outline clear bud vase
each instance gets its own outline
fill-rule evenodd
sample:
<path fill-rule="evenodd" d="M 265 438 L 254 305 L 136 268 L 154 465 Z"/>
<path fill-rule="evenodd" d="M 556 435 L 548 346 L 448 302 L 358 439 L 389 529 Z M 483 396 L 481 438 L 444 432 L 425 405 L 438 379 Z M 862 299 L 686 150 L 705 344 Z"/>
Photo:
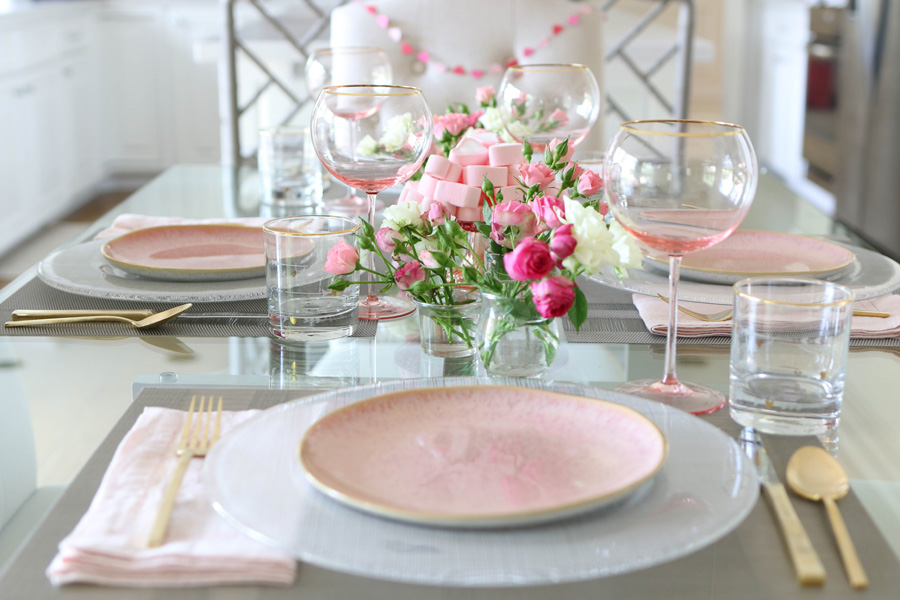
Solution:
<path fill-rule="evenodd" d="M 544 318 L 537 311 L 530 295 L 514 298 L 482 293 L 482 314 L 478 329 L 479 358 L 488 374 L 496 376 L 515 377 L 539 377 L 548 370 L 556 356 L 560 338 L 558 320 L 554 318 Z"/>
<path fill-rule="evenodd" d="M 455 289 L 453 293 L 454 304 L 427 303 L 413 299 L 417 307 L 421 347 L 424 352 L 432 356 L 446 358 L 457 358 L 474 355 L 476 348 L 476 324 L 481 312 L 481 302 L 479 293 L 475 290 Z"/>

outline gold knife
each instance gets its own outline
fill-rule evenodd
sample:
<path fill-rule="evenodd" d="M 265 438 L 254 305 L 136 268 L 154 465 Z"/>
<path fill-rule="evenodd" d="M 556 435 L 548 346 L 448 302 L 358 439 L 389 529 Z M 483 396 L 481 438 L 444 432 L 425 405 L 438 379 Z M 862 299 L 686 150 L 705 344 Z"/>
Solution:
<path fill-rule="evenodd" d="M 753 428 L 745 427 L 739 437 L 742 447 L 757 469 L 761 485 L 777 518 L 794 567 L 798 582 L 803 586 L 820 586 L 824 584 L 826 577 L 825 569 L 791 503 L 784 486 L 779 479 L 763 445 L 760 436 Z"/>
<path fill-rule="evenodd" d="M 138 320 L 148 317 L 155 312 L 150 310 L 30 310 L 20 309 L 12 312 L 11 321 L 18 321 L 49 318 L 59 318 L 85 316 L 115 316 Z M 180 319 L 189 318 L 251 319 L 262 319 L 269 318 L 267 314 L 234 313 L 216 312 L 201 312 L 193 313 L 187 312 L 180 315 Z"/>

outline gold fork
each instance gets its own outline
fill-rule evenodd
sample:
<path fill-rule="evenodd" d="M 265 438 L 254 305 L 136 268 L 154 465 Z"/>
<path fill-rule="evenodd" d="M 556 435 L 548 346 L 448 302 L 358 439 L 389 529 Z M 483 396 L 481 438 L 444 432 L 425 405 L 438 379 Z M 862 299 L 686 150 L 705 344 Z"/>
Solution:
<path fill-rule="evenodd" d="M 165 493 L 148 541 L 150 547 L 160 546 L 163 542 L 166 534 L 171 514 L 183 477 L 192 458 L 205 456 L 213 445 L 218 441 L 220 432 L 222 405 L 222 397 L 219 397 L 214 428 L 211 435 L 210 426 L 213 420 L 212 409 L 213 399 L 210 395 L 208 406 L 204 409 L 205 396 L 201 396 L 199 409 L 196 415 L 196 423 L 193 425 L 196 396 L 193 395 L 185 424 L 182 430 L 176 450 L 179 461 L 172 475 Z M 206 418 L 204 423 L 204 410 Z M 203 433 L 201 438 L 201 428 Z"/>
<path fill-rule="evenodd" d="M 733 315 L 733 309 L 729 308 L 715 313 L 700 313 L 689 309 L 679 305 L 678 310 L 699 320 L 707 322 L 721 322 L 730 320 Z M 882 318 L 889 318 L 891 313 L 875 311 L 854 310 L 853 316 L 873 317 Z M 668 298 L 657 292 L 657 296 L 662 300 L 667 303 L 669 302 Z"/>

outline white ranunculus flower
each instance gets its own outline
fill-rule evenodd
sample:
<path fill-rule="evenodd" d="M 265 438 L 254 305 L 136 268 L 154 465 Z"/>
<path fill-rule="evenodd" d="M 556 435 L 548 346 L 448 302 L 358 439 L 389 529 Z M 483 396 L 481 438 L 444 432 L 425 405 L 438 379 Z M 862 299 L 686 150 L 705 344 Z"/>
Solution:
<path fill-rule="evenodd" d="M 595 209 L 584 206 L 579 202 L 564 197 L 565 209 L 565 216 L 562 221 L 573 225 L 573 235 L 576 239 L 577 243 L 574 253 L 563 261 L 563 266 L 571 270 L 576 269 L 579 265 L 585 268 L 587 273 L 593 273 L 606 265 L 612 265 L 616 266 L 620 264 L 620 255 L 613 246 L 618 241 L 607 226 L 603 216 Z"/>
<path fill-rule="evenodd" d="M 487 107 L 479 120 L 486 129 L 492 132 L 497 133 L 505 132 L 505 128 L 499 111 L 496 107 Z"/>
<path fill-rule="evenodd" d="M 411 201 L 407 201 L 389 207 L 384 210 L 383 217 L 383 226 L 387 227 L 396 231 L 400 231 L 402 227 L 411 226 L 420 230 L 423 228 L 423 221 L 420 212 L 420 206 L 415 202 Z"/>
<path fill-rule="evenodd" d="M 613 249 L 618 253 L 620 260 L 620 265 L 627 268 L 640 268 L 643 260 L 643 254 L 638 244 L 618 221 L 613 220 L 609 228 L 614 238 Z"/>
<path fill-rule="evenodd" d="M 506 129 L 515 139 L 525 139 L 529 137 L 534 133 L 534 129 L 519 121 L 511 121 Z"/>
<path fill-rule="evenodd" d="M 405 113 L 393 117 L 388 121 L 385 127 L 385 131 L 379 142 L 387 151 L 394 151 L 403 147 L 413 129 L 413 123 L 411 113 Z"/>
<path fill-rule="evenodd" d="M 357 152 L 363 155 L 372 155 L 376 152 L 377 148 L 377 143 L 375 139 L 368 135 L 367 135 L 357 144 Z"/>

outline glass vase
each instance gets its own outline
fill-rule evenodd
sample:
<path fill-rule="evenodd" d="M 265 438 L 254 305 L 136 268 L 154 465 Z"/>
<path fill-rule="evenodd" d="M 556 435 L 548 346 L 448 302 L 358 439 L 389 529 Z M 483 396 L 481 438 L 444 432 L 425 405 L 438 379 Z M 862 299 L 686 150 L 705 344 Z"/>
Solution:
<path fill-rule="evenodd" d="M 558 321 L 554 318 L 544 318 L 538 313 L 530 296 L 511 298 L 492 294 L 482 293 L 483 310 L 478 329 L 479 357 L 488 374 L 497 376 L 518 377 L 538 377 L 548 370 L 556 356 L 560 338 Z"/>
<path fill-rule="evenodd" d="M 456 358 L 474 355 L 476 348 L 476 325 L 482 309 L 480 295 L 476 290 L 456 289 L 453 293 L 454 304 L 446 304 L 428 303 L 413 299 L 417 307 L 420 339 L 422 350 L 428 355 L 444 358 Z"/>

